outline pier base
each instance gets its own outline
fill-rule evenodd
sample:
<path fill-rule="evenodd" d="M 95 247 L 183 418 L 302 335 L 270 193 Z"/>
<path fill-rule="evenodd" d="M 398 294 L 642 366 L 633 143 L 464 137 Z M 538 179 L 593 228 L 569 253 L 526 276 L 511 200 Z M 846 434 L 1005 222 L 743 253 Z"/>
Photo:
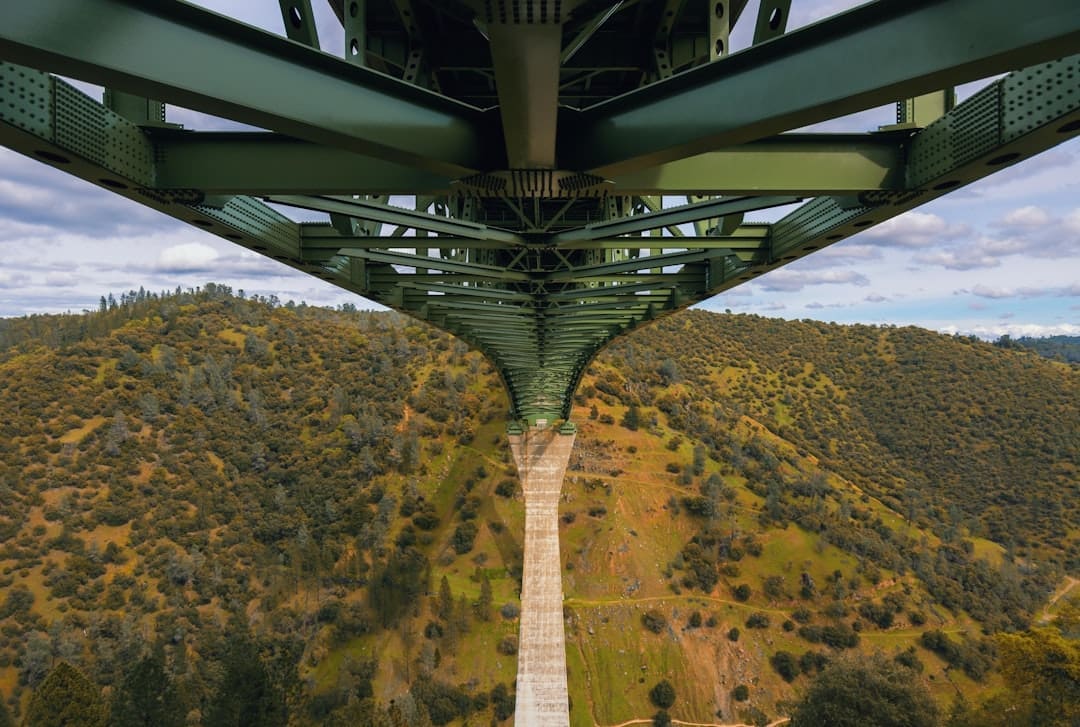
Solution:
<path fill-rule="evenodd" d="M 523 488 L 526 513 L 515 719 L 515 727 L 569 727 L 569 716 L 558 521 L 558 508 L 563 480 L 575 438 L 574 433 L 532 427 L 520 434 L 511 434 L 508 438 L 518 469 Z"/>

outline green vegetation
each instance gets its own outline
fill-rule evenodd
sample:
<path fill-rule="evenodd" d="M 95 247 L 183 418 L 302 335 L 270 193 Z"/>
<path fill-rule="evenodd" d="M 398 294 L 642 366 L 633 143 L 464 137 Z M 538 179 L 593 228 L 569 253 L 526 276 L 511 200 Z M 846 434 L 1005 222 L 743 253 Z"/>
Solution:
<path fill-rule="evenodd" d="M 862 727 L 869 723 L 882 727 L 933 727 L 938 724 L 939 711 L 927 690 L 909 669 L 879 654 L 874 654 L 867 657 L 837 659 L 816 677 L 801 700 L 797 703 L 790 724 L 794 727 L 817 727 L 824 724 L 833 727 Z"/>
<path fill-rule="evenodd" d="M 235 724 L 253 714 L 262 724 L 395 726 L 502 722 L 513 715 L 524 507 L 505 438 L 505 397 L 489 365 L 451 338 L 392 314 L 333 311 L 242 296 L 212 285 L 158 296 L 134 291 L 86 316 L 41 316 L 0 321 L 0 689 L 17 724 L 41 701 L 55 662 L 70 664 L 109 704 L 115 724 Z M 1053 590 L 1080 565 L 1078 371 L 1023 350 L 909 329 L 835 326 L 690 312 L 661 320 L 614 344 L 592 364 L 576 396 L 577 439 L 559 513 L 573 725 L 615 724 L 633 719 L 767 723 L 814 689 L 828 668 L 879 650 L 892 671 L 927 689 L 957 727 L 999 712 L 1026 715 L 1046 704 L 1070 718 L 1068 682 L 1076 639 L 1065 580 L 1048 624 L 1032 626 Z"/>
<path fill-rule="evenodd" d="M 86 676 L 66 662 L 60 661 L 49 673 L 32 695 L 23 723 L 29 727 L 69 727 L 76 725 L 83 727 L 105 727 L 108 723 L 108 711 L 107 706 L 98 689 Z"/>

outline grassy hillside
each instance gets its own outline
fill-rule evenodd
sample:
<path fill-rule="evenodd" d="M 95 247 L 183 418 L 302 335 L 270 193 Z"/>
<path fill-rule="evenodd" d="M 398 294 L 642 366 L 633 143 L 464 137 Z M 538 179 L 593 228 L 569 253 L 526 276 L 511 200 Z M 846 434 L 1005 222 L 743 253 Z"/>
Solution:
<path fill-rule="evenodd" d="M 335 311 L 241 299 L 218 285 L 193 293 L 123 295 L 119 305 L 89 315 L 0 320 L 0 533 L 0 691 L 16 713 L 59 658 L 79 666 L 115 701 L 132 689 L 131 665 L 157 654 L 188 723 L 208 722 L 220 707 L 240 648 L 251 640 L 283 724 L 500 722 L 512 706 L 524 510 L 504 435 L 506 400 L 488 363 L 449 337 L 395 315 Z M 1025 628 L 1067 573 L 1077 574 L 1078 370 L 1023 352 L 912 329 L 833 326 L 691 312 L 667 318 L 614 344 L 593 364 L 577 395 L 574 416 L 580 430 L 560 509 L 573 725 L 614 724 L 654 714 L 648 691 L 663 678 L 676 686 L 672 717 L 697 723 L 776 718 L 829 657 L 843 650 L 882 651 L 910 665 L 944 705 L 961 693 L 973 700 L 1000 685 L 988 632 Z"/>

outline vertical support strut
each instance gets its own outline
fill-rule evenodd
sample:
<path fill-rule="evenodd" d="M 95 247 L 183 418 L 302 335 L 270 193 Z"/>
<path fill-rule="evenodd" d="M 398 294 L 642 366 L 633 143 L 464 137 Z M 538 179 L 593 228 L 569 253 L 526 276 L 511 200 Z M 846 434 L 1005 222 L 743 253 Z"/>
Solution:
<path fill-rule="evenodd" d="M 515 723 L 518 727 L 569 727 L 569 713 L 558 520 L 558 509 L 563 479 L 575 439 L 574 428 L 565 426 L 558 430 L 530 427 L 521 434 L 509 433 L 508 438 L 522 482 L 526 513 L 516 700 Z"/>

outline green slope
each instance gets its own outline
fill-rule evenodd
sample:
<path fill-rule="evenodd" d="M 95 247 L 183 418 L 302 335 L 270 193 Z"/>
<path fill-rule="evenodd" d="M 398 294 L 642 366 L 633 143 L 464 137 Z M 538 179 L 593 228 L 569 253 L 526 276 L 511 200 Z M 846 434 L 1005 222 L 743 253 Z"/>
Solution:
<path fill-rule="evenodd" d="M 450 338 L 395 315 L 332 311 L 239 298 L 218 285 L 198 292 L 123 296 L 119 307 L 91 315 L 0 320 L 0 534 L 0 690 L 18 711 L 59 652 L 105 686 L 117 685 L 146 642 L 161 642 L 172 680 L 193 720 L 227 678 L 227 650 L 239 622 L 250 631 L 296 725 L 371 720 L 391 701 L 406 722 L 489 721 L 512 688 L 523 508 L 503 432 L 506 401 L 488 364 Z M 920 678 L 944 704 L 961 692 L 973 698 L 1000 684 L 983 631 L 1024 627 L 1063 575 L 1077 570 L 1078 370 L 1019 351 L 912 329 L 852 327 L 689 312 L 662 320 L 611 346 L 591 367 L 576 398 L 577 446 L 565 488 L 561 528 L 573 724 L 615 724 L 653 714 L 647 692 L 663 678 L 677 687 L 673 718 L 699 722 L 776 717 L 812 676 L 785 681 L 769 663 L 777 652 L 828 656 L 852 643 L 923 664 Z M 951 640 L 941 656 L 920 644 L 931 628 Z M 646 614 L 665 621 L 654 634 L 642 623 Z M 439 604 L 444 576 L 453 603 Z M 748 686 L 749 700 L 732 699 L 738 685 Z"/>

